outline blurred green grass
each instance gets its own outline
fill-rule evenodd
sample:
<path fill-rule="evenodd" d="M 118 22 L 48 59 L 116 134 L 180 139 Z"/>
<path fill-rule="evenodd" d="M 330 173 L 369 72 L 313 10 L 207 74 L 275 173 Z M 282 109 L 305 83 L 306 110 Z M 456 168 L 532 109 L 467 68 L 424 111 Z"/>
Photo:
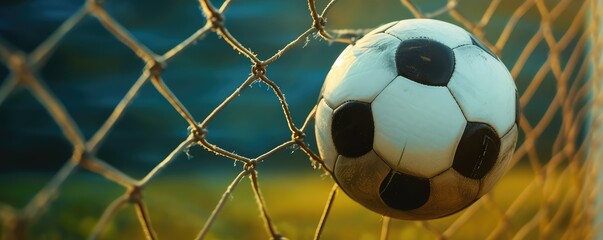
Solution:
<path fill-rule="evenodd" d="M 219 171 L 203 175 L 187 173 L 161 175 L 144 190 L 144 200 L 149 210 L 153 226 L 160 239 L 191 239 L 196 236 L 237 172 L 233 171 Z M 333 183 L 331 179 L 320 170 L 291 172 L 259 171 L 259 183 L 266 202 L 267 209 L 279 232 L 290 239 L 311 239 L 313 235 Z M 33 224 L 29 236 L 33 239 L 86 239 L 103 211 L 112 201 L 123 193 L 125 189 L 101 177 L 89 173 L 79 172 L 67 180 L 56 200 L 42 217 Z M 217 218 L 206 239 L 268 239 L 249 181 L 246 177 L 235 189 L 221 213 Z M 360 206 L 339 191 L 321 239 L 379 239 L 382 217 Z M 21 175 L 1 175 L 0 180 L 0 201 L 16 207 L 23 207 L 37 190 L 48 181 L 49 176 L 39 174 Z M 534 173 L 527 167 L 518 167 L 511 170 L 494 189 L 491 201 L 506 210 L 535 177 Z M 480 201 L 472 206 L 478 208 L 476 214 L 453 235 L 452 239 L 482 239 L 489 235 L 500 221 L 500 213 Z M 128 205 L 119 211 L 101 235 L 101 239 L 144 239 L 133 205 Z M 391 239 L 432 239 L 436 236 L 419 226 L 420 222 L 393 220 L 390 233 Z M 543 200 L 538 194 L 532 194 L 519 208 L 518 213 L 509 219 L 511 229 L 515 232 L 531 219 L 538 210 Z M 438 231 L 443 232 L 463 212 L 429 222 Z M 561 199 L 554 199 L 550 206 L 559 206 Z M 563 184 L 560 191 L 566 191 L 569 185 Z M 560 236 L 561 232 L 551 235 Z"/>

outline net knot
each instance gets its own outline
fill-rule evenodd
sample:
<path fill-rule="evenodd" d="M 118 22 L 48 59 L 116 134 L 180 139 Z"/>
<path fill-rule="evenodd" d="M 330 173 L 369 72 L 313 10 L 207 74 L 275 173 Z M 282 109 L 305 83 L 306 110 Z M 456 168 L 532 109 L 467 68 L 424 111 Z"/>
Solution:
<path fill-rule="evenodd" d="M 224 18 L 222 14 L 216 11 L 212 11 L 210 17 L 207 19 L 212 23 L 212 27 L 215 29 L 221 28 L 222 27 L 224 22 Z"/>
<path fill-rule="evenodd" d="M 134 203 L 142 201 L 143 196 L 142 195 L 142 187 L 140 186 L 132 186 L 128 191 L 128 200 L 130 203 Z"/>
<path fill-rule="evenodd" d="M 86 0 L 87 7 L 91 12 L 98 11 L 100 7 L 104 4 L 104 0 L 88 0 L 87 2 Z"/>
<path fill-rule="evenodd" d="M 258 64 L 256 64 L 251 67 L 251 74 L 253 74 L 255 76 L 261 76 L 266 75 L 266 66 Z"/>
<path fill-rule="evenodd" d="M 90 154 L 87 150 L 80 146 L 76 146 L 73 151 L 71 159 L 74 163 L 78 165 L 83 161 L 85 161 L 89 159 L 90 158 Z"/>
<path fill-rule="evenodd" d="M 266 66 L 258 64 L 254 64 L 256 65 L 253 65 L 251 71 L 253 75 L 257 77 L 262 76 L 264 76 L 266 73 Z"/>
<path fill-rule="evenodd" d="M 292 136 L 292 140 L 296 142 L 297 143 L 302 143 L 302 141 L 303 141 L 305 137 L 305 133 L 301 131 L 297 130 L 293 132 Z"/>
<path fill-rule="evenodd" d="M 150 63 L 149 72 L 154 76 L 159 76 L 164 71 L 166 66 L 165 62 L 161 61 L 152 61 L 154 62 Z"/>
<path fill-rule="evenodd" d="M 320 31 L 324 29 L 326 25 L 326 19 L 321 16 L 319 16 L 313 20 L 313 27 Z"/>
<path fill-rule="evenodd" d="M 205 128 L 199 128 L 201 127 L 192 128 L 191 126 L 190 131 L 191 133 L 195 139 L 200 140 L 205 138 L 207 134 L 207 129 Z"/>
<path fill-rule="evenodd" d="M 249 161 L 244 164 L 244 170 L 248 172 L 250 172 L 254 171 L 257 165 L 257 161 Z"/>

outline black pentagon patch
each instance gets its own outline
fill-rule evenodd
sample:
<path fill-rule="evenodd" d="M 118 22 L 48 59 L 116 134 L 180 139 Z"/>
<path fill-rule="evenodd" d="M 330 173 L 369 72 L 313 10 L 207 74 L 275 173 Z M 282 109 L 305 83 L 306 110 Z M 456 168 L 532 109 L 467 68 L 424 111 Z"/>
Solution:
<path fill-rule="evenodd" d="M 498 58 L 490 48 L 489 48 L 482 42 L 471 34 L 469 34 L 472 41 L 472 44 L 477 46 L 488 53 L 490 55 L 496 59 L 498 59 Z"/>
<path fill-rule="evenodd" d="M 463 176 L 473 179 L 482 179 L 491 169 L 497 160 L 501 144 L 500 139 L 493 128 L 484 123 L 468 122 L 461 139 L 457 148 L 452 167 Z"/>
<path fill-rule="evenodd" d="M 430 194 L 430 183 L 428 179 L 413 176 L 402 173 L 390 171 L 390 172 L 381 183 L 380 188 L 380 197 L 387 206 L 402 211 L 407 211 L 419 208 L 427 202 Z"/>
<path fill-rule="evenodd" d="M 333 114 L 332 126 L 331 130 L 335 147 L 338 153 L 346 157 L 359 157 L 371 151 L 373 147 L 374 129 L 374 125 L 371 107 L 372 106 L 368 103 L 357 101 L 350 101 L 343 104 L 336 109 Z"/>
<path fill-rule="evenodd" d="M 452 75 L 455 63 L 453 50 L 441 43 L 428 39 L 409 39 L 401 42 L 397 49 L 395 58 L 397 70 L 399 75 L 419 83 L 432 86 L 446 86 Z"/>

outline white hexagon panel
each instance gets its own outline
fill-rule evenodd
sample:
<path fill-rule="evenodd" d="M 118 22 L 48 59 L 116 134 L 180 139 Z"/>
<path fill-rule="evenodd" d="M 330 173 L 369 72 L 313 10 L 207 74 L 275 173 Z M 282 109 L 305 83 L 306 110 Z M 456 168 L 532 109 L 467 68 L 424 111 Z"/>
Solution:
<path fill-rule="evenodd" d="M 339 57 L 335 62 L 325 81 L 323 96 L 329 106 L 334 109 L 346 101 L 351 100 L 357 100 L 370 103 L 396 76 L 396 69 L 394 57 L 399 40 L 387 34 L 375 34 L 364 38 L 355 45 L 347 48 Z"/>
<path fill-rule="evenodd" d="M 374 149 L 394 170 L 403 172 L 422 177 L 429 178 L 438 174 L 451 167 L 457 146 L 466 124 L 466 120 L 456 102 L 446 87 L 427 86 L 407 79 L 403 77 L 398 77 L 372 102 L 373 115 L 375 124 Z"/>
<path fill-rule="evenodd" d="M 332 135 L 330 129 L 331 129 L 332 121 L 333 110 L 327 105 L 324 99 L 323 99 L 318 103 L 315 118 L 316 118 L 315 129 L 317 138 L 316 139 L 319 151 L 323 160 L 329 171 L 333 170 L 338 153 L 336 151 L 333 141 Z"/>
<path fill-rule="evenodd" d="M 467 32 L 463 29 L 455 25 L 443 21 L 420 19 L 407 19 L 409 20 L 400 21 L 394 26 L 389 28 L 384 32 L 394 36 L 402 40 L 415 39 L 419 38 L 424 39 L 434 39 L 447 46 L 453 48 L 463 45 L 471 44 L 472 40 Z"/>
<path fill-rule="evenodd" d="M 516 104 L 516 91 L 515 86 L 511 77 L 503 63 L 475 45 L 468 45 L 453 49 L 456 61 L 455 68 L 448 86 L 453 96 L 456 98 L 468 121 L 488 123 L 495 129 L 499 137 L 502 136 L 509 131 L 515 122 Z"/>

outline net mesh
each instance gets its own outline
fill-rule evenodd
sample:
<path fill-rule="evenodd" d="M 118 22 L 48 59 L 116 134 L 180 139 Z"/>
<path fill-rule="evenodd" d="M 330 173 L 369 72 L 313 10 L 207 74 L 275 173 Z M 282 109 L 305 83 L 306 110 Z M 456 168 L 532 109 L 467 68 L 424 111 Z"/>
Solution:
<path fill-rule="evenodd" d="M 293 49 L 303 47 L 312 35 L 334 44 L 352 44 L 366 30 L 339 30 L 331 28 L 325 17 L 339 5 L 334 0 L 317 7 L 314 0 L 308 0 L 308 8 L 298 9 L 309 13 L 306 22 L 311 26 L 269 57 L 259 57 L 229 32 L 223 13 L 236 3 L 227 0 L 217 6 L 206 0 L 200 0 L 199 4 L 205 24 L 186 39 L 162 54 L 155 53 L 142 43 L 107 11 L 102 0 L 89 0 L 30 53 L 25 53 L 6 40 L 0 39 L 0 59 L 9 70 L 9 74 L 0 87 L 0 105 L 19 88 L 26 88 L 51 116 L 73 148 L 71 157 L 49 182 L 22 208 L 0 203 L 4 239 L 27 238 L 29 229 L 52 205 L 68 177 L 81 168 L 102 176 L 122 186 L 127 191 L 108 205 L 88 235 L 93 239 L 99 237 L 118 213 L 128 205 L 134 206 L 144 236 L 149 239 L 157 238 L 143 195 L 145 187 L 177 157 L 188 149 L 200 146 L 207 151 L 244 164 L 225 190 L 197 235 L 198 239 L 206 237 L 234 191 L 245 177 L 249 177 L 263 224 L 269 238 L 280 239 L 288 235 L 277 230 L 279 223 L 269 212 L 258 182 L 258 167 L 269 157 L 296 147 L 310 158 L 316 168 L 320 168 L 322 161 L 308 142 L 306 133 L 311 127 L 314 111 L 310 111 L 303 122 L 296 123 L 284 94 L 266 69 Z M 520 140 L 511 164 L 510 174 L 527 168 L 530 177 L 519 182 L 515 192 L 502 194 L 498 188 L 464 211 L 442 220 L 412 222 L 383 218 L 380 234 L 382 240 L 414 232 L 409 236 L 446 239 L 463 236 L 461 232 L 470 230 L 472 238 L 505 239 L 531 239 L 536 238 L 581 239 L 594 238 L 602 224 L 596 223 L 598 176 L 601 135 L 597 130 L 601 121 L 599 111 L 603 99 L 599 93 L 602 68 L 601 49 L 602 43 L 599 23 L 588 19 L 600 19 L 601 3 L 593 0 L 572 1 L 568 0 L 484 1 L 442 1 L 438 8 L 427 10 L 421 1 L 401 0 L 400 10 L 421 18 L 438 18 L 452 21 L 473 33 L 503 58 L 517 82 L 523 114 L 520 119 Z M 87 140 L 64 104 L 47 85 L 40 71 L 70 31 L 87 16 L 94 16 L 108 32 L 138 56 L 146 64 L 141 74 L 99 129 Z M 142 87 L 151 84 L 188 124 L 190 134 L 168 155 L 142 178 L 136 179 L 98 157 L 96 153 Z M 215 33 L 253 66 L 247 79 L 206 116 L 194 116 L 171 90 L 162 77 L 168 62 L 202 38 Z M 207 129 L 225 107 L 257 81 L 269 86 L 280 105 L 292 138 L 256 157 L 240 155 L 209 141 Z M 332 223 L 344 220 L 328 216 L 341 197 L 335 184 L 327 197 L 322 216 L 316 222 L 314 238 L 319 239 Z M 496 199 L 501 196 L 513 199 L 509 204 L 503 204 Z M 473 4 L 483 6 L 479 12 L 464 7 Z M 538 24 L 532 31 L 525 28 L 527 24 Z M 481 227 L 466 229 L 472 223 Z M 502 24 L 500 31 L 491 25 Z M 530 210 L 527 205 L 538 205 Z"/>

